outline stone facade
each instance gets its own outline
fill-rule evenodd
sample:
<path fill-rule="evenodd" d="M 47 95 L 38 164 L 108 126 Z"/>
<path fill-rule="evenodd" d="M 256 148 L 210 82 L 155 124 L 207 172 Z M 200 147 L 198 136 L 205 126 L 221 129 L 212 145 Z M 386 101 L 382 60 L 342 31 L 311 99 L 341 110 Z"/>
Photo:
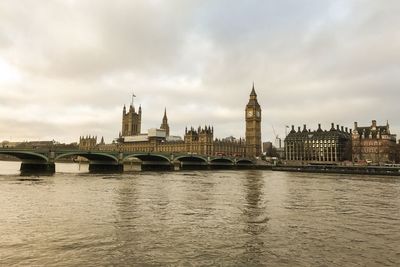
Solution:
<path fill-rule="evenodd" d="M 351 159 L 351 134 L 348 129 L 343 127 L 339 128 L 339 124 L 335 129 L 333 122 L 329 131 L 322 130 L 320 124 L 318 125 L 318 129 L 314 131 L 308 130 L 307 129 L 305 124 L 302 131 L 299 126 L 296 132 L 293 125 L 290 132 L 285 139 L 285 156 L 288 163 L 311 163 L 336 164 L 339 162 Z"/>
<path fill-rule="evenodd" d="M 400 163 L 400 140 L 399 140 L 397 145 L 396 146 L 396 163 Z"/>
<path fill-rule="evenodd" d="M 257 96 L 253 86 L 249 102 L 246 107 L 246 136 L 249 140 L 240 139 L 236 139 L 232 137 L 220 140 L 214 138 L 214 128 L 210 126 L 186 129 L 183 140 L 173 141 L 168 141 L 168 137 L 170 132 L 167 115 L 165 109 L 161 127 L 167 133 L 165 138 L 147 136 L 146 141 L 141 141 L 127 142 L 127 136 L 136 136 L 140 134 L 142 109 L 140 108 L 137 114 L 132 104 L 127 113 L 125 106 L 123 110 L 122 131 L 117 143 L 111 144 L 102 144 L 96 145 L 97 137 L 80 138 L 80 149 L 91 150 L 106 150 L 138 152 L 184 153 L 193 154 L 214 156 L 253 157 L 261 155 L 261 108 L 257 101 Z"/>
<path fill-rule="evenodd" d="M 231 140 L 233 141 L 213 139 L 213 135 L 214 131 L 212 127 L 208 126 L 196 128 L 186 129 L 183 141 L 170 141 L 168 142 L 164 140 L 151 139 L 146 142 L 130 142 L 117 144 L 115 148 L 122 151 L 130 151 L 151 152 L 174 153 L 183 153 L 214 156 L 218 155 L 221 156 L 245 156 L 245 142 L 242 140 Z"/>
<path fill-rule="evenodd" d="M 165 108 L 164 114 L 160 128 L 161 129 L 165 130 L 167 138 L 169 136 L 170 130 L 168 122 L 167 113 L 166 115 L 166 110 Z"/>
<path fill-rule="evenodd" d="M 373 164 L 388 163 L 392 163 L 396 161 L 396 152 L 397 148 L 396 141 L 396 135 L 391 134 L 388 121 L 385 126 L 377 126 L 376 120 L 373 120 L 371 125 L 366 127 L 359 127 L 357 122 L 354 123 L 354 129 L 352 135 L 352 146 L 353 162 L 364 162 Z"/>
<path fill-rule="evenodd" d="M 123 108 L 122 121 L 122 130 L 120 136 L 132 136 L 139 135 L 141 132 L 141 124 L 142 110 L 140 105 L 137 113 L 135 109 L 132 102 L 127 113 L 125 105 Z"/>
<path fill-rule="evenodd" d="M 254 88 L 254 83 L 251 92 L 249 101 L 245 108 L 246 128 L 246 147 L 247 155 L 251 157 L 257 157 L 261 156 L 262 151 L 261 142 L 261 108 L 257 100 L 257 95 Z"/>
<path fill-rule="evenodd" d="M 81 136 L 79 142 L 79 149 L 84 150 L 91 150 L 96 148 L 98 144 L 97 143 L 97 136 L 85 136 L 87 137 Z"/>

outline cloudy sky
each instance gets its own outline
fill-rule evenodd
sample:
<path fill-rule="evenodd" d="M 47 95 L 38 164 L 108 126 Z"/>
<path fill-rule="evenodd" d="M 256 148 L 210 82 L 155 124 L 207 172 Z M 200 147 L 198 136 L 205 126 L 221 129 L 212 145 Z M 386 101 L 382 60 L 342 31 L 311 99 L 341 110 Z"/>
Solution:
<path fill-rule="evenodd" d="M 80 135 L 103 135 L 108 143 L 120 132 L 122 107 L 130 102 L 132 91 L 136 94 L 135 105 L 142 104 L 143 114 L 142 130 L 159 126 L 166 106 L 172 134 L 183 135 L 185 126 L 214 125 L 216 137 L 244 136 L 244 112 L 253 80 L 263 112 L 262 132 L 264 141 L 274 139 L 273 128 L 283 138 L 286 125 L 301 125 L 305 123 L 312 129 L 320 122 L 328 129 L 331 122 L 349 127 L 356 121 L 367 126 L 373 118 L 383 125 L 389 120 L 392 132 L 400 134 L 399 107 L 400 85 L 400 0 L 344 0 L 330 1 L 286 0 L 276 1 L 192 0 L 147 0 L 143 1 L 73 0 L 25 1 L 1 0 L 0 5 L 0 140 L 57 140 L 63 142 L 76 142 Z"/>

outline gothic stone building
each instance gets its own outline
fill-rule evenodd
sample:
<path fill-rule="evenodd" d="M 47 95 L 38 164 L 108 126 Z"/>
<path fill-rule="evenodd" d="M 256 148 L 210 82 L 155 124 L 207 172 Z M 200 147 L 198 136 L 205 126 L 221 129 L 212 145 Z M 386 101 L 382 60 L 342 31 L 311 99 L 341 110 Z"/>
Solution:
<path fill-rule="evenodd" d="M 315 163 L 322 164 L 337 164 L 338 162 L 351 159 L 351 151 L 350 147 L 351 143 L 351 134 L 348 129 L 343 127 L 339 128 L 339 124 L 335 129 L 333 122 L 329 131 L 322 130 L 320 124 L 318 125 L 318 129 L 313 131 L 307 129 L 305 124 L 302 131 L 299 126 L 296 132 L 293 125 L 290 132 L 285 139 L 285 154 L 287 162 L 293 164 Z"/>
<path fill-rule="evenodd" d="M 140 105 L 137 113 L 133 104 L 132 102 L 127 113 L 126 108 L 126 106 L 123 107 L 122 122 L 122 131 L 120 135 L 125 136 L 133 136 L 137 135 L 141 133 L 141 124 L 142 110 Z"/>
<path fill-rule="evenodd" d="M 354 129 L 352 135 L 352 146 L 353 162 L 365 162 L 374 164 L 385 163 L 391 163 L 396 161 L 396 152 L 397 148 L 396 141 L 396 136 L 390 133 L 389 125 L 388 121 L 385 126 L 377 126 L 376 120 L 372 120 L 372 125 L 365 127 L 359 127 L 356 121 L 354 124 Z"/>
<path fill-rule="evenodd" d="M 141 122 L 142 110 L 140 106 L 137 114 L 132 103 L 127 113 L 124 105 L 122 120 L 122 131 L 119 136 L 118 142 L 113 145 L 98 145 L 95 149 L 102 150 L 112 150 L 138 152 L 156 152 L 179 153 L 189 153 L 203 155 L 217 156 L 256 157 L 261 155 L 261 109 L 257 100 L 257 96 L 253 85 L 249 101 L 245 109 L 246 127 L 246 139 L 236 139 L 232 138 L 220 140 L 214 138 L 214 128 L 209 126 L 186 129 L 183 140 L 175 139 L 170 138 L 170 129 L 168 122 L 167 114 L 165 109 L 160 129 L 150 129 L 148 134 L 141 134 Z M 81 147 L 85 149 L 93 149 L 93 139 L 80 138 Z"/>
<path fill-rule="evenodd" d="M 91 135 L 84 137 L 85 136 L 81 136 L 79 142 L 79 146 L 78 144 L 79 149 L 84 150 L 90 150 L 94 149 L 99 145 L 104 145 L 104 138 L 102 137 L 100 142 L 101 143 L 97 144 L 97 136 L 90 136 Z"/>
<path fill-rule="evenodd" d="M 246 126 L 246 155 L 253 157 L 258 157 L 262 154 L 261 139 L 261 108 L 257 100 L 257 95 L 254 88 L 254 83 L 251 91 L 250 98 L 245 110 Z"/>

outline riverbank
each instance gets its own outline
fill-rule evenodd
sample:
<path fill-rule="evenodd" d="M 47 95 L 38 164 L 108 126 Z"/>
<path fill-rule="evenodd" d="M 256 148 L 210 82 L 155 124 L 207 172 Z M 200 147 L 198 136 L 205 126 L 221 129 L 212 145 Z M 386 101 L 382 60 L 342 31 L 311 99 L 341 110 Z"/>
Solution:
<path fill-rule="evenodd" d="M 273 166 L 271 169 L 274 171 L 298 172 L 321 173 L 351 174 L 372 175 L 383 175 L 396 176 L 400 176 L 400 168 L 396 167 L 376 166 L 340 166 L 318 165 L 306 165 L 302 166 Z"/>

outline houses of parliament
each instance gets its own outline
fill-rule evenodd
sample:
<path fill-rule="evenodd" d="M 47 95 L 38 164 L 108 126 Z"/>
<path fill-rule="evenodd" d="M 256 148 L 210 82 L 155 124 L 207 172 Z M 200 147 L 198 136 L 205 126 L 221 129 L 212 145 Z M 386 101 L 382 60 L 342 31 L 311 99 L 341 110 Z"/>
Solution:
<path fill-rule="evenodd" d="M 183 139 L 178 136 L 171 136 L 168 121 L 167 113 L 165 109 L 160 127 L 149 129 L 146 133 L 142 133 L 141 129 L 142 115 L 142 110 L 141 106 L 136 110 L 132 102 L 128 109 L 124 105 L 122 113 L 122 127 L 116 142 L 109 144 L 105 144 L 103 140 L 97 145 L 97 137 L 81 137 L 79 144 L 80 149 L 91 150 L 143 152 L 182 153 L 216 156 L 249 157 L 252 158 L 261 156 L 261 108 L 258 102 L 256 92 L 253 84 L 248 102 L 245 108 L 245 139 L 236 139 L 232 137 L 221 139 L 214 139 L 214 127 L 208 126 L 193 128 L 194 127 L 186 128 Z"/>

